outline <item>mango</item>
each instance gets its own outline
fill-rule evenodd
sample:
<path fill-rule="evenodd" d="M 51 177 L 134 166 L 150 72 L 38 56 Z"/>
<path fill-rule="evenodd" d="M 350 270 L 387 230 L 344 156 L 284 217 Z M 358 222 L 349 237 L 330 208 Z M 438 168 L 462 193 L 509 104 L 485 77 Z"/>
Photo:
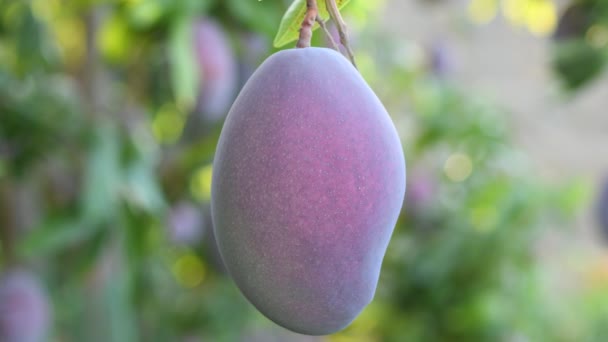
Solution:
<path fill-rule="evenodd" d="M 305 48 L 280 51 L 267 59 L 255 72 L 243 88 L 229 112 L 220 136 L 214 161 L 212 187 L 212 217 L 219 250 L 227 270 L 244 295 L 259 311 L 278 324 L 295 332 L 311 335 L 324 335 L 338 331 L 349 325 L 374 296 L 384 255 L 403 203 L 406 180 L 405 160 L 398 133 L 384 106 L 350 62 L 336 51 L 324 48 Z"/>

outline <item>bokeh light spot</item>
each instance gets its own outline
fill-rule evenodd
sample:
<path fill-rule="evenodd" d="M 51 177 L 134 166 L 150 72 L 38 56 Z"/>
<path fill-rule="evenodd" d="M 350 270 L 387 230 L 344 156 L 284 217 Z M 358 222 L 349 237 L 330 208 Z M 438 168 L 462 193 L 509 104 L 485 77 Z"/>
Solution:
<path fill-rule="evenodd" d="M 504 0 L 502 3 L 502 10 L 505 17 L 511 25 L 516 26 L 523 26 L 526 24 L 527 18 L 529 0 Z"/>
<path fill-rule="evenodd" d="M 473 168 L 473 164 L 471 158 L 465 154 L 458 153 L 450 156 L 447 160 L 444 167 L 444 171 L 447 177 L 452 181 L 457 182 L 461 182 L 465 180 L 472 174 Z"/>
<path fill-rule="evenodd" d="M 104 22 L 99 32 L 98 43 L 101 51 L 104 57 L 114 62 L 123 60 L 127 58 L 129 51 L 133 48 L 130 43 L 129 32 L 128 25 L 123 18 L 116 16 Z"/>
<path fill-rule="evenodd" d="M 557 25 L 557 9 L 555 4 L 549 0 L 530 0 L 527 10 L 526 20 L 527 26 L 531 33 L 535 34 L 535 35 L 544 37 L 553 33 Z"/>
<path fill-rule="evenodd" d="M 487 232 L 495 228 L 498 220 L 498 212 L 494 206 L 488 205 L 483 205 L 471 209 L 470 218 L 471 223 L 474 229 L 480 232 Z"/>
<path fill-rule="evenodd" d="M 208 201 L 211 197 L 211 189 L 213 168 L 211 163 L 208 165 L 203 167 L 196 171 L 196 172 L 192 178 L 190 187 L 192 193 L 195 198 L 202 201 Z"/>
<path fill-rule="evenodd" d="M 80 20 L 76 18 L 63 18 L 65 19 L 55 21 L 52 26 L 58 43 L 62 51 L 64 57 L 70 65 L 78 64 L 83 60 L 85 53 L 85 30 L 84 23 Z"/>
<path fill-rule="evenodd" d="M 206 272 L 205 266 L 201 260 L 194 254 L 187 254 L 180 257 L 174 264 L 172 268 L 173 273 L 178 283 L 182 286 L 188 288 L 193 288 L 199 286 L 204 280 Z"/>
<path fill-rule="evenodd" d="M 498 8 L 498 4 L 497 0 L 471 0 L 468 7 L 468 13 L 469 17 L 474 23 L 479 24 L 484 24 L 489 22 L 494 19 L 497 14 Z"/>
<path fill-rule="evenodd" d="M 60 5 L 57 0 L 35 0 L 31 2 L 32 10 L 35 16 L 42 18 L 49 21 L 53 19 L 54 14 L 59 7 L 60 9 Z"/>
<path fill-rule="evenodd" d="M 356 6 L 348 6 L 344 8 L 348 15 L 350 19 L 353 23 L 348 25 L 354 25 L 359 28 L 364 27 L 371 21 L 374 20 L 376 14 L 385 6 L 386 0 L 377 0 L 375 1 L 359 1 Z"/>
<path fill-rule="evenodd" d="M 168 104 L 163 106 L 156 115 L 152 123 L 153 134 L 158 141 L 162 143 L 175 143 L 181 136 L 185 123 L 185 118 L 181 111 L 173 104 Z"/>
<path fill-rule="evenodd" d="M 131 2 L 130 10 L 129 10 L 132 23 L 138 27 L 143 28 L 149 27 L 158 21 L 162 17 L 164 9 L 158 1 L 146 1 L 136 0 Z"/>
<path fill-rule="evenodd" d="M 608 44 L 608 27 L 596 24 L 591 27 L 587 32 L 585 38 L 588 43 L 593 46 L 597 48 L 605 48 Z"/>

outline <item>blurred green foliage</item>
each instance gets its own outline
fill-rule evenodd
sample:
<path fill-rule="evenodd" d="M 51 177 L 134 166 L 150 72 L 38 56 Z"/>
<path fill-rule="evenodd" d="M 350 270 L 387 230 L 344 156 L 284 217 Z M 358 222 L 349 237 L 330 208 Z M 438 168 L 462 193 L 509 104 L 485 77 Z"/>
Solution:
<path fill-rule="evenodd" d="M 602 72 L 608 60 L 608 2 L 600 0 L 578 0 L 570 2 L 561 15 L 554 36 L 554 53 L 553 64 L 555 72 L 563 82 L 564 87 L 568 90 L 578 90 L 592 81 Z"/>
<path fill-rule="evenodd" d="M 244 37 L 254 33 L 271 43 L 289 1 L 114 0 L 86 1 L 46 0 L 0 0 L 0 188 L 3 195 L 0 228 L 13 230 L 15 237 L 3 239 L 4 266 L 14 259 L 38 272 L 49 292 L 54 309 L 53 341 L 172 341 L 201 340 L 220 341 L 253 340 L 253 335 L 296 340 L 296 335 L 284 335 L 249 305 L 223 272 L 214 250 L 208 211 L 210 169 L 221 123 L 203 124 L 193 119 L 195 98 L 200 85 L 188 26 L 195 18 L 212 17 L 222 23 L 241 62 L 252 63 L 250 47 Z M 470 341 L 523 340 L 546 341 L 600 339 L 607 336 L 601 319 L 589 319 L 574 333 L 565 330 L 573 318 L 552 314 L 554 305 L 544 296 L 534 256 L 535 243 L 547 219 L 566 220 L 586 198 L 584 185 L 549 186 L 537 180 L 523 155 L 511 144 L 504 111 L 460 89 L 428 68 L 428 56 L 411 55 L 405 43 L 372 28 L 376 4 L 355 0 L 345 10 L 363 33 L 354 40 L 362 73 L 385 102 L 401 130 L 410 169 L 408 198 L 387 254 L 376 299 L 348 329 L 327 339 L 335 341 Z M 186 244 L 173 242 L 167 218 L 177 204 L 186 202 L 200 209 L 203 240 Z M 581 41 L 556 54 L 558 69 L 569 85 L 579 85 L 602 69 L 576 58 L 584 55 L 599 62 Z M 274 52 L 266 44 L 259 60 Z M 318 32 L 315 45 L 325 44 Z M 601 317 L 592 308 L 588 317 Z M 603 24 L 604 16 L 592 22 Z"/>

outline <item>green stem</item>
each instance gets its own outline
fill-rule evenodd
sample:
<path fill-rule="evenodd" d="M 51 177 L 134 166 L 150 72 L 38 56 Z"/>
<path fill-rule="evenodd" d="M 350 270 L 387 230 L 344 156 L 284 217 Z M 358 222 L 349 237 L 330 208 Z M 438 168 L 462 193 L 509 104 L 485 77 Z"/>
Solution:
<path fill-rule="evenodd" d="M 338 29 L 341 44 L 343 45 L 347 53 L 349 59 L 355 68 L 357 68 L 353 52 L 348 41 L 347 26 L 341 15 L 341 14 L 335 0 L 326 0 L 326 4 L 327 10 L 334 21 Z"/>
<path fill-rule="evenodd" d="M 321 16 L 317 16 L 316 19 L 316 21 L 324 31 L 330 43 L 334 49 L 340 52 L 340 49 L 338 45 L 333 38 L 332 34 L 331 33 L 328 29 L 325 23 L 320 17 Z"/>

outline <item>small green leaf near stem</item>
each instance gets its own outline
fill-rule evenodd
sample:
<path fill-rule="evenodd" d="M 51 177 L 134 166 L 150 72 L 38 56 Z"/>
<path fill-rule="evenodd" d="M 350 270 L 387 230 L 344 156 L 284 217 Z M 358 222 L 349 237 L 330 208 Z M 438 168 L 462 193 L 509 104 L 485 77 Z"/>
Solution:
<path fill-rule="evenodd" d="M 307 7 L 306 0 L 294 0 L 289 7 L 281 20 L 277 33 L 273 41 L 273 46 L 279 48 L 290 42 L 298 40 L 300 33 L 301 25 L 307 13 Z M 318 16 L 325 22 L 332 17 L 327 10 L 326 0 L 317 0 Z M 341 9 L 351 2 L 351 0 L 336 0 L 337 7 Z M 316 29 L 318 26 L 314 25 L 312 29 Z"/>

